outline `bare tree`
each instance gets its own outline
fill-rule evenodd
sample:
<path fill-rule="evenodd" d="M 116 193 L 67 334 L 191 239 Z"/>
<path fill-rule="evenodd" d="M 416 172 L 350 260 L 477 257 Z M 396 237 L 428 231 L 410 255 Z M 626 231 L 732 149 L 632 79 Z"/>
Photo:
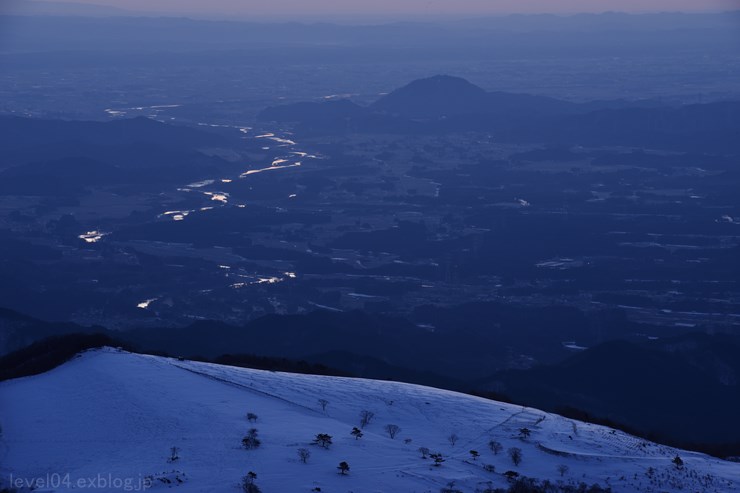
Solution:
<path fill-rule="evenodd" d="M 325 399 L 321 398 L 323 399 L 319 399 L 318 402 L 322 409 L 322 411 L 325 411 L 327 406 L 329 403 L 329 401 Z"/>
<path fill-rule="evenodd" d="M 256 428 L 251 428 L 248 432 L 246 436 L 242 440 L 242 445 L 248 450 L 257 448 L 262 444 L 258 437 L 258 432 Z"/>
<path fill-rule="evenodd" d="M 430 449 L 426 447 L 421 447 L 417 450 L 421 453 L 423 459 L 426 459 L 427 457 L 430 453 Z"/>
<path fill-rule="evenodd" d="M 329 434 L 321 433 L 316 435 L 313 442 L 317 444 L 323 448 L 328 449 L 332 443 L 332 438 Z"/>
<path fill-rule="evenodd" d="M 261 493 L 260 489 L 255 483 L 257 476 L 255 472 L 249 471 L 246 476 L 242 477 L 242 490 L 246 493 Z"/>
<path fill-rule="evenodd" d="M 567 465 L 561 464 L 562 465 L 557 466 L 557 470 L 560 474 L 561 478 L 562 477 L 568 472 L 569 468 Z"/>
<path fill-rule="evenodd" d="M 392 424 L 387 424 L 384 429 L 387 432 L 391 439 L 394 439 L 396 436 L 401 430 L 401 429 L 398 425 Z"/>
<path fill-rule="evenodd" d="M 526 439 L 524 438 L 529 438 L 531 434 L 531 430 L 525 427 L 519 430 L 520 436 L 520 438 Z"/>
<path fill-rule="evenodd" d="M 374 412 L 367 410 L 363 410 L 360 414 L 360 422 L 361 428 L 365 429 L 365 426 L 369 425 L 375 415 Z"/>
<path fill-rule="evenodd" d="M 178 460 L 179 458 L 179 448 L 175 446 L 172 446 L 170 450 L 170 456 L 168 460 L 168 462 L 174 462 Z"/>
<path fill-rule="evenodd" d="M 501 443 L 497 441 L 493 440 L 491 440 L 488 445 L 492 452 L 496 455 L 503 450 L 503 447 Z"/>
<path fill-rule="evenodd" d="M 512 481 L 514 480 L 520 476 L 517 472 L 509 470 L 502 474 L 510 481 Z"/>
<path fill-rule="evenodd" d="M 299 448 L 297 452 L 300 460 L 301 460 L 301 462 L 305 464 L 310 457 L 311 454 L 309 450 L 305 448 Z"/>
<path fill-rule="evenodd" d="M 516 447 L 513 447 L 508 449 L 508 454 L 515 466 L 517 466 L 521 463 L 522 459 L 523 458 L 521 449 Z"/>
<path fill-rule="evenodd" d="M 338 465 L 337 469 L 338 468 L 340 472 L 340 474 L 345 475 L 350 469 L 350 468 L 347 462 L 343 461 Z"/>
<path fill-rule="evenodd" d="M 354 426 L 351 432 L 351 433 L 355 438 L 357 440 L 363 436 L 363 434 L 362 432 L 359 428 L 355 427 Z"/>
<path fill-rule="evenodd" d="M 456 446 L 455 445 L 459 438 L 457 434 L 455 433 L 453 433 L 448 436 L 448 440 L 452 446 Z"/>

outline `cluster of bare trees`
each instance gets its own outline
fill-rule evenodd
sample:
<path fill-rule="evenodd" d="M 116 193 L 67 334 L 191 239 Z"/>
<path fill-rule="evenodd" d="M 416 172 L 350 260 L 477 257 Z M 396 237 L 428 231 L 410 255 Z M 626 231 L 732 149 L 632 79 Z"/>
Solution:
<path fill-rule="evenodd" d="M 261 444 L 261 440 L 258 437 L 258 431 L 255 427 L 248 430 L 248 431 L 246 436 L 242 439 L 242 443 L 243 447 L 249 450 L 258 448 Z"/>

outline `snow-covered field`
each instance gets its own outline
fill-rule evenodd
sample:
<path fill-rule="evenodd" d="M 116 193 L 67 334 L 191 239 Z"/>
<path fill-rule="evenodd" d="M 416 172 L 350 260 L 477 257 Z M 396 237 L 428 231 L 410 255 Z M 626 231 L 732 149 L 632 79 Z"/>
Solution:
<path fill-rule="evenodd" d="M 239 492 L 242 477 L 250 470 L 258 474 L 255 483 L 266 492 L 436 492 L 454 481 L 454 488 L 468 493 L 507 485 L 506 471 L 553 481 L 598 483 L 619 492 L 647 491 L 724 492 L 740 491 L 740 465 L 657 445 L 608 428 L 586 424 L 541 411 L 415 385 L 357 379 L 299 375 L 243 369 L 103 349 L 88 352 L 47 374 L 0 383 L 0 475 L 18 485 L 35 480 L 38 491 L 81 489 L 116 491 L 139 489 L 142 483 L 156 490 Z M 242 447 L 241 441 L 251 427 L 257 429 L 261 445 L 251 451 Z M 362 410 L 375 413 L 358 440 L 349 433 L 359 425 Z M 438 468 L 419 453 L 421 446 L 442 454 L 445 460 Z M 333 436 L 333 444 L 328 450 L 311 443 L 319 432 Z M 516 467 L 506 451 L 514 446 L 522 450 L 522 462 Z M 390 423 L 401 428 L 393 440 L 384 429 Z M 297 453 L 301 447 L 311 451 L 307 462 L 302 464 Z M 491 439 L 501 443 L 503 450 L 496 455 L 488 446 Z M 337 466 L 343 460 L 351 466 L 347 475 L 340 475 Z M 680 469 L 671 462 L 677 454 L 686 464 Z M 178 459 L 170 461 L 171 447 L 178 447 Z M 247 421 L 247 413 L 257 414 L 256 423 Z M 521 437 L 522 427 L 532 431 L 528 438 Z M 477 450 L 481 456 L 474 460 L 469 451 Z M 459 437 L 454 445 L 448 439 L 453 433 Z M 324 411 L 318 400 L 329 401 Z"/>

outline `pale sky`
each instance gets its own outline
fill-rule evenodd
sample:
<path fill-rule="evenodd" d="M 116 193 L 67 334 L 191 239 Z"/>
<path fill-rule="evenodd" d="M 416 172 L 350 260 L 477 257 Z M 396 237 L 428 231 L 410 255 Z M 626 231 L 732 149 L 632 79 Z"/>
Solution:
<path fill-rule="evenodd" d="M 407 14 L 434 15 L 454 14 L 465 15 L 473 14 L 530 13 L 564 13 L 613 11 L 626 12 L 681 11 L 716 11 L 740 9 L 740 0 L 71 0 L 77 3 L 83 3 L 112 6 L 129 10 L 164 12 L 178 14 L 196 13 L 201 14 L 233 14 L 241 16 L 294 16 L 299 15 L 322 16 L 369 14 L 380 15 Z"/>

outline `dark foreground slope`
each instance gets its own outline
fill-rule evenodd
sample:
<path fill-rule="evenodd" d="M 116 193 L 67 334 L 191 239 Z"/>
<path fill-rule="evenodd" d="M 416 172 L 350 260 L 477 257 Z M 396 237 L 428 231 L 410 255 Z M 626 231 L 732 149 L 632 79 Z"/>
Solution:
<path fill-rule="evenodd" d="M 691 334 L 686 336 L 640 344 L 618 341 L 607 343 L 585 351 L 560 363 L 523 371 L 504 372 L 489 381 L 488 385 L 516 401 L 559 411 L 580 410 L 591 416 L 622 424 L 658 438 L 677 440 L 687 443 L 710 442 L 714 444 L 740 442 L 740 431 L 736 423 L 740 410 L 740 347 L 737 337 L 717 335 Z"/>
<path fill-rule="evenodd" d="M 342 374 L 368 378 L 397 380 L 478 393 L 587 420 L 607 423 L 659 441 L 724 456 L 740 454 L 740 433 L 735 423 L 740 411 L 740 345 L 736 336 L 693 334 L 643 342 L 613 341 L 593 347 L 561 361 L 525 370 L 499 372 L 490 378 L 478 379 L 470 376 L 496 364 L 514 364 L 518 361 L 503 361 L 512 348 L 488 335 L 443 330 L 450 313 L 438 312 L 441 333 L 430 332 L 397 318 L 369 316 L 358 312 L 343 313 L 317 312 L 301 316 L 267 316 L 240 328 L 214 322 L 200 322 L 184 328 L 152 328 L 122 332 L 42 322 L 11 313 L 5 315 L 6 330 L 15 319 L 15 333 L 26 333 L 27 340 L 39 339 L 50 333 L 96 332 L 100 335 L 75 335 L 42 341 L 0 360 L 0 370 L 5 378 L 37 373 L 67 358 L 87 344 L 124 345 L 143 351 L 175 355 L 242 366 L 300 372 Z M 554 322 L 556 316 L 574 322 L 563 314 L 547 312 Z"/>

